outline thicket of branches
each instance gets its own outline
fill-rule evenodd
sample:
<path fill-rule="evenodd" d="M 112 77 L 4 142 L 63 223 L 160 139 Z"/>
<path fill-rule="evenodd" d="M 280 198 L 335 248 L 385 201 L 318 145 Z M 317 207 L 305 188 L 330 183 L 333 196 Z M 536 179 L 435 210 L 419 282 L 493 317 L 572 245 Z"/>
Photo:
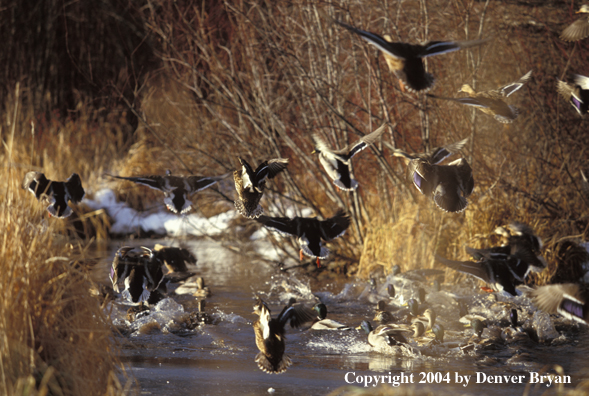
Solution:
<path fill-rule="evenodd" d="M 123 391 L 110 371 L 115 365 L 110 349 L 109 334 L 96 303 L 88 301 L 85 273 L 59 259 L 85 249 L 85 242 L 72 249 L 65 244 L 65 223 L 55 223 L 43 234 L 43 209 L 18 186 L 26 170 L 41 170 L 52 179 L 63 180 L 75 171 L 81 175 L 89 196 L 104 184 L 103 172 L 127 175 L 158 173 L 217 175 L 238 168 L 237 155 L 254 164 L 275 157 L 291 158 L 288 170 L 272 181 L 262 204 L 272 216 L 310 209 L 318 216 L 329 217 L 343 206 L 354 218 L 348 233 L 330 246 L 340 268 L 364 276 L 399 263 L 404 269 L 433 267 L 434 252 L 454 259 L 463 255 L 463 245 L 490 246 L 492 229 L 512 220 L 528 223 L 544 238 L 550 269 L 534 281 L 571 280 L 578 275 L 578 260 L 569 260 L 570 240 L 587 239 L 589 198 L 581 193 L 580 170 L 588 170 L 586 121 L 555 93 L 556 78 L 569 79 L 572 73 L 586 74 L 589 50 L 586 43 L 568 44 L 557 38 L 561 30 L 575 19 L 573 2 L 543 2 L 440 0 L 399 2 L 367 1 L 184 1 L 145 0 L 141 2 L 36 2 L 32 9 L 27 2 L 13 0 L 0 7 L 2 48 L 0 138 L 3 144 L 0 218 L 5 234 L 0 257 L 2 303 L 0 307 L 0 358 L 4 368 L 13 363 L 14 371 L 1 370 L 8 380 L 1 384 L 5 393 L 57 391 L 75 395 L 90 380 L 95 393 Z M 493 38 L 485 46 L 426 59 L 427 68 L 437 79 L 433 94 L 452 97 L 465 82 L 480 90 L 497 88 L 534 69 L 532 80 L 508 99 L 522 110 L 519 118 L 507 128 L 488 116 L 459 105 L 403 92 L 378 51 L 334 23 L 334 19 L 405 42 Z M 462 153 L 472 165 L 476 186 L 465 213 L 450 214 L 440 211 L 407 180 L 405 164 L 391 156 L 391 147 L 418 152 L 466 138 L 471 138 Z M 313 154 L 312 133 L 318 133 L 334 148 L 342 148 L 384 124 L 388 127 L 382 140 L 353 159 L 353 172 L 361 187 L 353 193 L 336 190 Z M 196 204 L 207 214 L 229 209 L 233 197 L 229 180 L 220 188 L 225 196 L 200 193 Z M 162 200 L 157 194 L 136 188 L 119 194 L 131 204 L 142 209 Z M 296 261 L 296 241 L 279 237 L 274 242 Z M 75 221 L 84 223 L 109 224 L 103 213 L 87 213 Z M 72 354 L 71 365 L 59 357 L 65 349 Z M 99 371 L 87 366 L 87 362 L 103 362 Z M 255 226 L 254 222 L 241 219 L 241 225 Z"/>
<path fill-rule="evenodd" d="M 205 10 L 193 2 L 150 2 L 145 15 L 157 43 L 166 74 L 185 93 L 159 90 L 157 112 L 149 111 L 149 100 L 144 102 L 148 122 L 157 124 L 169 147 L 188 147 L 194 151 L 182 155 L 189 168 L 226 171 L 236 168 L 238 154 L 252 163 L 275 157 L 291 157 L 289 168 L 272 186 L 276 193 L 266 198 L 266 206 L 272 201 L 272 214 L 283 215 L 287 207 L 310 207 L 318 215 L 328 217 L 339 207 L 345 207 L 353 216 L 351 232 L 333 249 L 340 258 L 360 260 L 360 268 L 368 273 L 377 265 L 401 264 L 409 268 L 431 266 L 434 252 L 456 257 L 461 254 L 463 244 L 489 245 L 488 236 L 496 226 L 515 219 L 530 224 L 545 239 L 555 242 L 565 236 L 587 236 L 587 198 L 581 194 L 579 170 L 587 166 L 584 139 L 584 122 L 555 92 L 556 79 L 568 72 L 582 73 L 587 54 L 585 44 L 577 48 L 558 39 L 559 32 L 568 21 L 563 13 L 557 20 L 551 8 L 500 2 L 432 1 L 386 3 L 344 1 L 336 3 L 296 2 L 258 2 L 216 3 Z M 468 83 L 478 90 L 493 89 L 515 80 L 533 68 L 532 81 L 508 100 L 522 110 L 517 122 L 506 127 L 487 116 L 462 106 L 403 92 L 378 51 L 333 22 L 339 19 L 365 30 L 391 35 L 397 41 L 418 42 L 441 39 L 460 40 L 492 37 L 489 43 L 481 47 L 426 59 L 427 68 L 437 77 L 433 93 L 442 96 L 454 96 L 462 84 Z M 418 152 L 469 137 L 470 141 L 463 153 L 473 167 L 476 187 L 464 214 L 444 214 L 407 182 L 404 163 L 391 157 L 391 146 Z M 312 133 L 319 133 L 334 147 L 341 148 L 385 123 L 389 126 L 381 142 L 354 158 L 353 171 L 361 186 L 353 193 L 337 191 L 313 155 Z"/>

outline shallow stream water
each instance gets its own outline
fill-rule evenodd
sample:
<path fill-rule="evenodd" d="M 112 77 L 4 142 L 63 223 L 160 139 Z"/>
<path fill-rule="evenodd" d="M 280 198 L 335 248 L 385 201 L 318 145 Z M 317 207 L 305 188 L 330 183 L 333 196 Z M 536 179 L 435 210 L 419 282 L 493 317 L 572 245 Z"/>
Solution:
<path fill-rule="evenodd" d="M 258 317 L 252 313 L 254 293 L 258 293 L 269 305 L 276 316 L 291 296 L 312 305 L 313 293 L 328 306 L 328 317 L 356 327 L 363 319 L 373 320 L 375 300 L 382 298 L 364 281 L 353 282 L 345 279 L 325 284 L 310 280 L 294 270 L 285 273 L 267 263 L 253 262 L 241 255 L 223 248 L 220 243 L 206 239 L 183 241 L 183 247 L 188 247 L 198 259 L 196 273 L 204 278 L 212 293 L 206 300 L 205 311 L 212 315 L 214 324 L 201 325 L 191 330 L 182 327 L 182 313 L 196 310 L 196 299 L 189 295 L 178 296 L 169 288 L 171 300 L 165 300 L 152 309 L 152 313 L 132 323 L 126 320 L 127 305 L 123 305 L 119 295 L 114 305 L 108 307 L 115 323 L 126 334 L 117 337 L 120 346 L 121 358 L 139 384 L 140 394 L 145 395 L 324 395 L 351 382 L 369 375 L 412 375 L 415 385 L 449 393 L 499 395 L 524 393 L 531 372 L 538 372 L 559 364 L 571 378 L 570 389 L 589 376 L 589 336 L 586 327 L 565 321 L 556 328 L 564 333 L 559 344 L 528 342 L 523 344 L 501 345 L 495 349 L 477 353 L 443 355 L 436 357 L 396 357 L 379 353 L 367 344 L 365 334 L 358 330 L 338 331 L 287 330 L 286 352 L 294 363 L 284 374 L 272 375 L 262 372 L 253 361 L 257 353 L 252 324 Z M 505 384 L 475 383 L 478 371 L 488 376 L 523 375 L 526 380 L 521 384 Z M 117 243 L 105 255 L 105 260 L 96 276 L 107 283 L 109 267 L 115 252 L 121 243 Z M 143 240 L 129 243 L 151 247 L 156 243 L 175 245 L 173 240 Z M 457 375 L 473 375 L 467 388 L 455 382 Z M 531 389 L 531 394 L 541 394 L 548 389 L 544 384 Z M 465 339 L 470 338 L 469 330 L 462 330 Z M 458 289 L 444 284 L 445 289 Z M 465 293 L 475 293 L 471 287 Z"/>

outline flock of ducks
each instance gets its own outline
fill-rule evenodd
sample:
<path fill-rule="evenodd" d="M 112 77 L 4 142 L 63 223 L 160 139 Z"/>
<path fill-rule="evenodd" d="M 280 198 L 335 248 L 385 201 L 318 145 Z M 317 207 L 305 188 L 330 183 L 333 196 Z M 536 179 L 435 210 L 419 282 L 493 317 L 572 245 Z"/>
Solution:
<path fill-rule="evenodd" d="M 254 169 L 245 159 L 239 158 L 240 168 L 233 173 L 237 198 L 234 203 L 238 212 L 246 218 L 254 219 L 270 229 L 299 238 L 301 261 L 305 256 L 316 259 L 317 266 L 330 252 L 322 243 L 342 236 L 350 224 L 350 218 L 342 208 L 326 220 L 303 217 L 266 217 L 260 203 L 267 179 L 273 179 L 287 168 L 289 160 L 281 157 L 264 161 Z M 516 223 L 495 230 L 503 239 L 501 245 L 484 249 L 467 249 L 473 261 L 456 261 L 436 256 L 437 261 L 448 267 L 475 277 L 487 283 L 490 291 L 505 292 L 515 297 L 519 292 L 516 287 L 525 283 L 526 276 L 532 271 L 542 271 L 547 264 L 540 254 L 542 242 L 527 225 Z M 471 167 L 463 157 L 442 166 L 442 161 L 461 150 L 466 143 L 465 139 L 424 153 L 409 153 L 394 148 L 393 155 L 406 159 L 409 175 L 415 187 L 446 212 L 462 212 L 467 206 L 467 199 L 474 189 L 474 180 Z M 165 294 L 163 266 L 167 266 L 169 271 L 186 271 L 186 262 L 194 264 L 197 260 L 188 252 L 178 248 L 136 248 L 125 246 L 116 252 L 109 275 L 114 290 L 133 303 L 152 303 Z M 327 309 L 322 303 L 310 308 L 291 300 L 274 319 L 267 304 L 258 298 L 253 311 L 260 317 L 253 323 L 256 345 L 260 351 L 255 360 L 263 371 L 270 373 L 282 373 L 293 363 L 285 353 L 285 326 L 297 327 L 310 322 L 315 329 L 347 329 L 351 327 L 326 319 Z M 457 41 L 434 41 L 422 45 L 394 42 L 386 35 L 382 36 L 336 21 L 339 25 L 356 34 L 382 52 L 388 66 L 398 79 L 402 90 L 423 94 L 434 86 L 434 77 L 424 69 L 423 58 L 482 45 L 489 40 Z M 400 322 L 379 303 L 375 319 L 381 324 L 375 328 L 366 320 L 360 326 L 367 334 L 369 344 L 379 348 L 413 349 L 419 345 L 443 342 L 444 327 L 435 323 L 436 314 L 431 308 L 419 315 L 415 300 L 409 302 L 410 320 Z M 170 211 L 183 215 L 191 210 L 190 196 L 215 184 L 227 176 L 204 177 L 192 176 L 174 176 L 168 170 L 164 176 L 110 176 L 144 185 L 164 192 L 164 204 Z M 85 194 L 79 174 L 74 173 L 65 181 L 51 181 L 41 172 L 28 172 L 21 184 L 46 206 L 51 216 L 64 219 L 73 213 L 67 202 L 79 203 Z M 359 183 L 352 178 L 349 167 L 351 159 L 361 151 L 381 138 L 386 129 L 384 125 L 344 149 L 332 149 L 318 133 L 312 136 L 316 153 L 326 173 L 341 191 L 354 191 Z M 585 323 L 589 322 L 589 309 L 585 303 L 589 293 L 584 287 L 574 284 L 561 284 L 536 288 L 528 294 L 540 309 Z M 475 107 L 502 123 L 511 123 L 518 117 L 518 110 L 504 101 L 531 79 L 532 70 L 519 79 L 494 90 L 476 92 L 466 83 L 460 90 L 466 97 L 452 98 L 427 95 L 436 99 L 448 100 Z M 572 85 L 558 80 L 557 91 L 582 115 L 587 112 L 589 105 L 589 78 L 577 74 Z M 560 37 L 569 42 L 589 37 L 589 19 L 581 18 L 565 29 Z M 478 318 L 469 321 L 479 338 L 484 323 Z M 206 297 L 208 291 L 200 277 L 197 296 Z M 589 13 L 589 5 L 583 5 L 578 13 Z"/>

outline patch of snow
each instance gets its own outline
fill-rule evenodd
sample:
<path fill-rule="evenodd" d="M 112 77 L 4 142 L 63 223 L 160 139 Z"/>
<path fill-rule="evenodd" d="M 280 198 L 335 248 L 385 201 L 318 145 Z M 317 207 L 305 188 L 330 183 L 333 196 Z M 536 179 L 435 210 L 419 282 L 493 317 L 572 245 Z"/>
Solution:
<path fill-rule="evenodd" d="M 226 231 L 231 220 L 236 217 L 237 212 L 233 210 L 208 218 L 203 217 L 197 214 L 177 215 L 170 212 L 158 212 L 154 213 L 140 212 L 127 206 L 125 202 L 117 202 L 114 191 L 108 189 L 103 189 L 96 192 L 93 199 L 83 199 L 84 203 L 93 210 L 104 209 L 113 220 L 110 232 L 117 234 L 128 234 L 140 229 L 146 232 L 153 232 L 172 236 L 189 235 L 199 236 L 208 235 L 218 235 Z"/>

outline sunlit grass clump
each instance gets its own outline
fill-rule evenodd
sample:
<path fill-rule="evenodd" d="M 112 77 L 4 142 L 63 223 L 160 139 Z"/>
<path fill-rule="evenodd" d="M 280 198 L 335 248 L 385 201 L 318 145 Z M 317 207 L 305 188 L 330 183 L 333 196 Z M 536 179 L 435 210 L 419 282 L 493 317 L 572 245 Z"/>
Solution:
<path fill-rule="evenodd" d="M 13 395 L 89 395 L 120 394 L 122 390 L 116 375 L 117 370 L 111 328 L 98 300 L 89 293 L 90 285 L 80 254 L 89 242 L 80 238 L 73 225 L 80 216 L 80 207 L 74 207 L 74 214 L 67 219 L 49 217 L 45 207 L 21 187 L 22 178 L 28 170 L 44 171 L 52 179 L 63 180 L 75 171 L 81 173 L 86 187 L 93 164 L 83 164 L 87 157 L 83 151 L 108 149 L 109 142 L 92 142 L 88 145 L 75 144 L 74 134 L 81 128 L 89 126 L 87 122 L 47 124 L 45 148 L 41 149 L 30 133 L 31 125 L 24 121 L 32 112 L 32 108 L 22 108 L 22 103 L 12 102 L 2 122 L 3 151 L 0 155 L 0 226 L 2 230 L 0 241 L 0 356 L 0 394 Z M 71 264 L 75 256 L 77 265 Z M 105 236 L 103 230 L 97 235 Z"/>

